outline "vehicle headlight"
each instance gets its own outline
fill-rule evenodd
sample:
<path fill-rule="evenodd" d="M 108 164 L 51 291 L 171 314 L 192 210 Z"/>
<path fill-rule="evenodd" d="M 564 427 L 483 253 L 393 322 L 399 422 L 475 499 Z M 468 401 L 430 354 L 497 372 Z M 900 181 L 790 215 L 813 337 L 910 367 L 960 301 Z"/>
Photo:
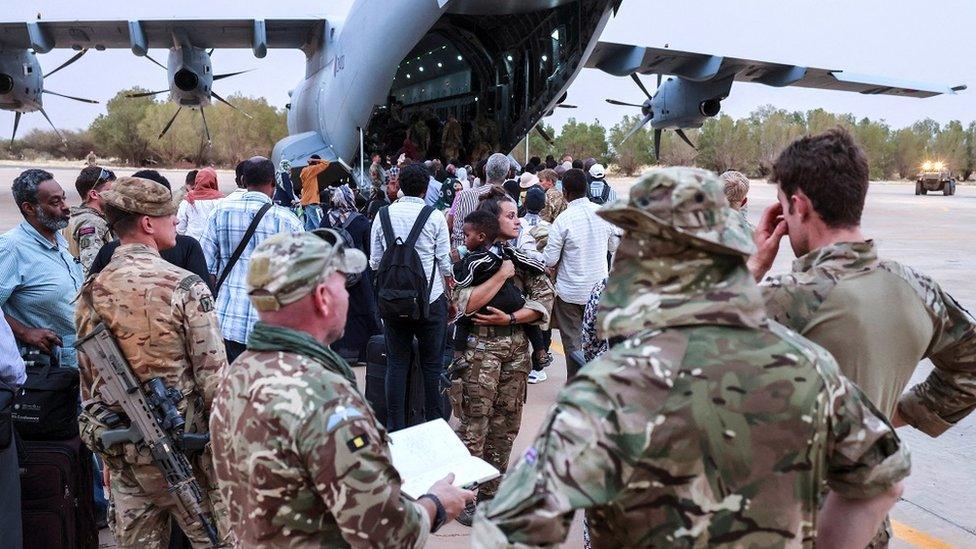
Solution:
<path fill-rule="evenodd" d="M 927 161 L 923 163 L 922 168 L 924 171 L 928 171 L 932 169 L 933 165 L 931 161 Z"/>
<path fill-rule="evenodd" d="M 933 167 L 934 167 L 935 170 L 941 170 L 944 168 L 944 164 L 941 162 L 936 162 Z"/>

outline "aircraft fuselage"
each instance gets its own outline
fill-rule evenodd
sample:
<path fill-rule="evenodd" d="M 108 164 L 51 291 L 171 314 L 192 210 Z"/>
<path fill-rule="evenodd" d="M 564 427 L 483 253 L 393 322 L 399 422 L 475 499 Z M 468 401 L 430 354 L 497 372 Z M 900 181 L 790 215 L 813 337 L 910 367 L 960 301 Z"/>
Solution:
<path fill-rule="evenodd" d="M 390 136 L 376 125 L 394 118 L 392 126 L 415 126 L 414 139 L 425 139 L 417 119 L 443 123 L 451 116 L 463 124 L 465 137 L 477 131 L 492 150 L 510 151 L 562 97 L 595 44 L 618 0 L 533 0 L 525 2 L 500 2 L 489 0 L 467 0 L 459 2 L 390 2 L 382 0 L 357 0 L 343 21 L 328 20 L 318 41 L 307 47 L 306 78 L 292 91 L 288 119 L 289 137 L 279 142 L 274 151 L 275 161 L 286 157 L 299 167 L 311 153 L 344 163 L 347 167 L 357 164 L 361 129 L 366 150 L 391 150 L 401 143 L 383 141 Z M 479 128 L 470 127 L 477 119 Z"/>

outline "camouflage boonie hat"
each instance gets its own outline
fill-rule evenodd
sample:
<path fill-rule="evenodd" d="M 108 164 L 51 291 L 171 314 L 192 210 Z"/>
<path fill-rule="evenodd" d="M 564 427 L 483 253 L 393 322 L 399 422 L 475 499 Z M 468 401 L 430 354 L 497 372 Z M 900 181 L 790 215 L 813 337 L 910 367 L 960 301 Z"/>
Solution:
<path fill-rule="evenodd" d="M 154 217 L 161 217 L 176 214 L 178 207 L 178 202 L 176 202 L 170 189 L 160 183 L 146 179 L 131 177 L 120 177 L 113 182 L 110 190 L 101 193 L 102 200 L 109 205 L 126 212 Z"/>
<path fill-rule="evenodd" d="M 733 211 L 725 198 L 723 182 L 710 171 L 695 168 L 673 167 L 649 171 L 631 189 L 629 198 L 605 206 L 598 211 L 598 215 L 621 228 L 634 233 L 651 235 L 666 240 L 682 241 L 703 250 L 720 254 L 749 256 L 755 252 L 753 240 L 742 224 L 733 218 Z"/>
<path fill-rule="evenodd" d="M 346 275 L 362 273 L 367 265 L 366 256 L 358 249 L 346 247 L 341 236 L 333 230 L 319 229 L 311 232 L 277 234 L 261 242 L 251 256 L 248 268 L 247 281 L 251 303 L 258 311 L 274 311 L 305 296 L 328 276 L 337 271 Z"/>

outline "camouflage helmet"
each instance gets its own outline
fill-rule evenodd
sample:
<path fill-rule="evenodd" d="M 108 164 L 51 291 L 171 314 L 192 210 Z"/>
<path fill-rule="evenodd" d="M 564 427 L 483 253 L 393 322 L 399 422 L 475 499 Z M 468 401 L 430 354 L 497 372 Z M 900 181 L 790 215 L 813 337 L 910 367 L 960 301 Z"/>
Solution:
<path fill-rule="evenodd" d="M 628 198 L 605 206 L 598 211 L 598 215 L 631 233 L 654 236 L 668 241 L 680 241 L 703 250 L 719 254 L 749 256 L 755 252 L 753 241 L 745 226 L 735 218 L 725 196 L 723 182 L 710 171 L 695 168 L 672 167 L 648 171 L 632 188 Z"/>
<path fill-rule="evenodd" d="M 110 190 L 102 191 L 101 196 L 104 203 L 115 208 L 126 212 L 154 217 L 162 217 L 175 214 L 178 208 L 178 204 L 169 188 L 155 181 L 133 177 L 121 177 L 114 181 Z"/>
<path fill-rule="evenodd" d="M 247 280 L 250 300 L 258 311 L 275 311 L 306 296 L 329 275 L 337 272 L 349 275 L 359 274 L 366 269 L 367 261 L 364 253 L 355 248 L 347 248 L 341 236 L 333 230 L 320 229 L 310 232 L 277 234 L 261 242 L 251 256 L 248 267 Z"/>

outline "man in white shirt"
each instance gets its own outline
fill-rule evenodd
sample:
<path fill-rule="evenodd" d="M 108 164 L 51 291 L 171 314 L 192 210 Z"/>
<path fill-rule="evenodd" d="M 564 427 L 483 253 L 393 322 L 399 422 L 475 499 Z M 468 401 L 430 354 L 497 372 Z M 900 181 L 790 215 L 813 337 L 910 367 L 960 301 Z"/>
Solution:
<path fill-rule="evenodd" d="M 386 384 L 386 395 L 388 414 L 387 427 L 390 432 L 406 427 L 406 405 L 407 375 L 411 364 L 413 341 L 417 340 L 425 391 L 425 413 L 427 421 L 442 417 L 439 382 L 444 365 L 444 354 L 449 308 L 445 289 L 450 290 L 454 283 L 450 254 L 450 241 L 445 216 L 435 209 L 427 219 L 420 233 L 415 246 L 431 289 L 429 297 L 429 311 L 426 317 L 418 321 L 384 320 L 384 330 L 388 361 Z M 400 173 L 400 187 L 404 196 L 388 207 L 394 241 L 398 238 L 406 242 L 413 227 L 425 206 L 429 175 L 424 165 L 419 163 L 404 167 Z M 372 226 L 371 241 L 370 268 L 377 271 L 388 245 L 379 213 Z"/>
<path fill-rule="evenodd" d="M 587 197 L 587 183 L 584 171 L 572 168 L 563 175 L 563 192 L 568 202 L 568 208 L 556 218 L 549 231 L 548 242 L 542 256 L 549 268 L 557 267 L 555 283 L 556 298 L 552 316 L 560 332 L 566 356 L 581 349 L 581 336 L 583 312 L 593 288 L 609 275 L 608 255 L 616 249 L 619 230 L 595 214 L 600 206 L 591 202 Z M 576 369 L 567 361 L 568 380 L 575 375 Z"/>

